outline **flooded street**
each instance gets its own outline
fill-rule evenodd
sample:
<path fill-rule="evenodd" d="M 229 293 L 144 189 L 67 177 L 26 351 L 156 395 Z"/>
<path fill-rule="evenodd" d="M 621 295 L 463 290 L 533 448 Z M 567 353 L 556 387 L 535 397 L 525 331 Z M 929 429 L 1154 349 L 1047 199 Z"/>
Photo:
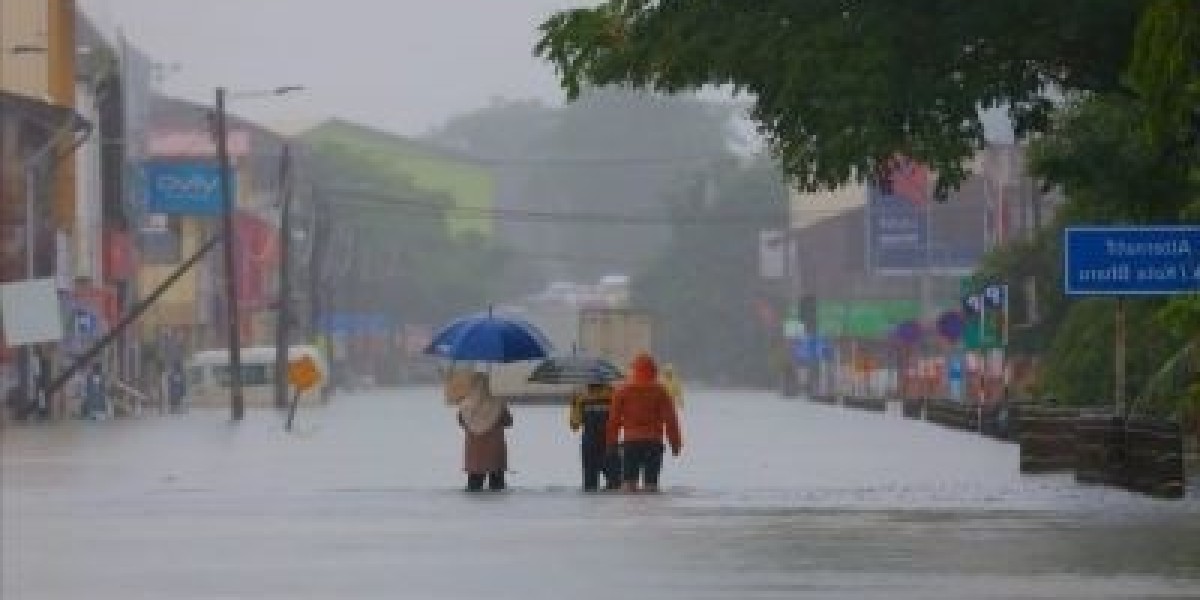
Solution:
<path fill-rule="evenodd" d="M 510 438 L 511 491 L 473 495 L 462 493 L 461 436 L 437 389 L 425 388 L 342 395 L 325 408 L 301 410 L 295 433 L 287 434 L 276 412 L 251 412 L 241 424 L 230 424 L 226 412 L 202 412 L 126 421 L 9 428 L 3 432 L 1 596 L 6 600 L 151 598 L 188 599 L 237 598 L 611 598 L 617 590 L 630 598 L 1200 598 L 1200 500 L 1162 501 L 1075 483 L 1070 476 L 1020 476 L 1017 446 L 901 418 L 788 400 L 760 392 L 692 392 L 682 414 L 686 449 L 681 459 L 666 458 L 663 494 L 655 496 L 580 493 L 577 452 L 564 407 L 517 406 Z"/>

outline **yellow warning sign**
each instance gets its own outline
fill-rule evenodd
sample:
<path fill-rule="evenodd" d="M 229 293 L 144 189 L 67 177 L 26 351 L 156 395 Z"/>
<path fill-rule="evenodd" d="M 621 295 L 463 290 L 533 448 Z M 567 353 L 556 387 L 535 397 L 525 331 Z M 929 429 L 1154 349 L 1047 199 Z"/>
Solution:
<path fill-rule="evenodd" d="M 309 390 L 318 384 L 321 380 L 321 376 L 318 368 L 314 360 L 309 356 L 302 356 L 288 362 L 287 374 L 288 382 L 298 390 L 302 392 Z"/>

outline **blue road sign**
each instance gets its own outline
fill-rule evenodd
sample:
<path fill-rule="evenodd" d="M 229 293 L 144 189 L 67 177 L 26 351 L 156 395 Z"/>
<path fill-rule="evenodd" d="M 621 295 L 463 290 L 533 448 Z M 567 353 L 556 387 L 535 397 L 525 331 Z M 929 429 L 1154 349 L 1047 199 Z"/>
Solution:
<path fill-rule="evenodd" d="M 95 335 L 96 331 L 96 317 L 89 311 L 82 309 L 76 309 L 74 313 L 74 321 L 76 334 L 82 337 L 90 337 Z"/>
<path fill-rule="evenodd" d="M 1124 296 L 1129 295 L 1164 295 L 1200 293 L 1200 226 L 1145 226 L 1141 227 L 1070 227 L 1065 230 L 1063 263 L 1065 292 L 1070 295 Z"/>
<path fill-rule="evenodd" d="M 141 168 L 144 181 L 145 209 L 147 213 L 186 215 L 193 216 L 219 216 L 223 210 L 219 170 L 216 163 L 209 161 L 164 161 L 145 162 Z"/>

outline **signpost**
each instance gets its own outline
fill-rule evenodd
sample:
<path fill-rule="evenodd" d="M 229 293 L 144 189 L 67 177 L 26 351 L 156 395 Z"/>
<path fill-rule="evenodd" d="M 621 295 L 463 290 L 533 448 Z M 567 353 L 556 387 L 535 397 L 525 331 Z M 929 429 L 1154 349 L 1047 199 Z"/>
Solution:
<path fill-rule="evenodd" d="M 1148 226 L 1144 227 L 1068 227 L 1064 232 L 1063 280 L 1066 294 L 1076 296 L 1111 296 L 1166 295 L 1200 293 L 1200 226 Z"/>
<path fill-rule="evenodd" d="M 295 391 L 292 398 L 285 427 L 285 431 L 291 431 L 298 404 L 300 394 L 314 388 L 321 380 L 321 374 L 318 366 L 311 356 L 305 355 L 288 362 L 287 375 L 287 382 L 294 387 Z"/>
<path fill-rule="evenodd" d="M 1125 394 L 1125 315 L 1124 298 L 1130 296 L 1200 294 L 1200 226 L 1170 226 L 1108 227 L 1069 227 L 1064 230 L 1063 278 L 1066 295 L 1113 297 L 1117 299 L 1114 342 L 1114 400 L 1118 413 L 1124 414 Z"/>

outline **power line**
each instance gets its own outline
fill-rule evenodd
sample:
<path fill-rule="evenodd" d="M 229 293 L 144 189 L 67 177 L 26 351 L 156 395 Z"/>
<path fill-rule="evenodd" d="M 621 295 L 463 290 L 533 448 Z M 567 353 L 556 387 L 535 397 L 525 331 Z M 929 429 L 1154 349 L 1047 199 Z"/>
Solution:
<path fill-rule="evenodd" d="M 506 158 L 474 157 L 469 159 L 486 166 L 534 166 L 557 167 L 631 166 L 662 167 L 691 164 L 713 164 L 737 159 L 731 155 L 698 155 L 696 156 L 608 156 L 549 157 Z"/>
<path fill-rule="evenodd" d="M 552 211 L 456 206 L 451 206 L 430 200 L 407 197 L 393 196 L 382 193 L 357 190 L 350 195 L 337 197 L 337 204 L 342 206 L 349 205 L 437 217 L 446 216 L 470 219 L 489 219 L 503 221 L 515 221 L 620 224 L 668 224 L 672 223 L 711 224 L 778 222 L 781 218 L 786 219 L 786 214 L 739 212 L 725 212 L 688 215 L 670 215 L 646 213 L 639 215 L 624 215 L 611 213 Z M 805 212 L 839 214 L 845 210 L 827 209 Z"/>

